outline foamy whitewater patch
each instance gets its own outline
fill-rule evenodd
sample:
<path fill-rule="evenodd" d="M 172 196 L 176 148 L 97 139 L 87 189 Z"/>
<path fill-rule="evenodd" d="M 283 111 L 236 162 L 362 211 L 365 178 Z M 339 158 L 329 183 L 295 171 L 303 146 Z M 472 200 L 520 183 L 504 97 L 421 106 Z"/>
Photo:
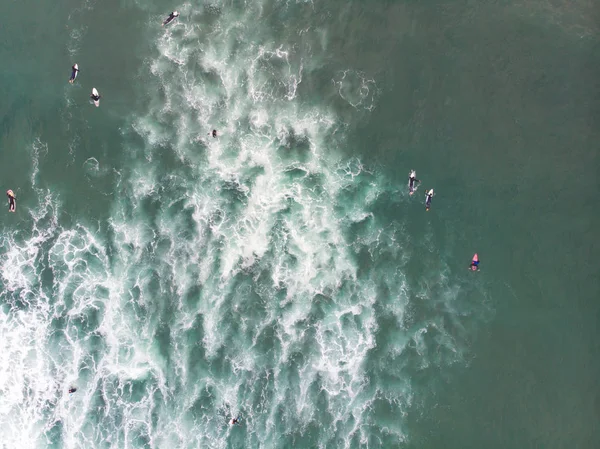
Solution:
<path fill-rule="evenodd" d="M 277 442 L 276 433 L 302 433 L 328 414 L 330 422 L 343 422 L 340 436 L 323 429 L 323 443 L 340 437 L 346 447 L 369 439 L 361 424 L 377 389 L 367 393 L 366 358 L 375 344 L 377 287 L 372 283 L 359 280 L 351 242 L 346 234 L 346 223 L 360 223 L 373 216 L 359 204 L 344 204 L 339 201 L 360 176 L 370 175 L 358 161 L 340 161 L 333 146 L 325 143 L 337 130 L 337 119 L 331 112 L 295 102 L 303 69 L 293 48 L 263 40 L 256 34 L 245 48 L 231 43 L 238 39 L 239 22 L 222 20 L 216 26 L 196 32 L 200 25 L 185 22 L 185 32 L 179 35 L 175 27 L 161 36 L 156 46 L 160 54 L 149 66 L 165 102 L 153 101 L 149 115 L 138 119 L 132 127 L 148 142 L 143 163 L 131 172 L 127 194 L 132 198 L 123 203 L 113 224 L 118 236 L 136 235 L 128 239 L 139 263 L 160 247 L 160 262 L 153 263 L 164 286 L 160 295 L 171 293 L 172 323 L 180 323 L 171 331 L 172 359 L 185 378 L 183 388 L 194 390 L 199 398 L 204 396 L 197 383 L 210 390 L 212 398 L 201 413 L 174 406 L 192 433 L 179 435 L 186 441 L 194 440 L 211 447 L 225 447 L 230 434 L 223 422 L 216 427 L 212 418 L 224 405 L 229 413 L 240 411 L 248 416 L 246 444 Z M 182 163 L 161 174 L 158 164 L 146 165 L 159 159 L 167 141 Z M 372 100 L 373 81 L 365 80 L 357 88 L 363 108 Z M 132 218 L 139 226 L 149 226 L 145 232 L 124 232 Z M 365 191 L 366 206 L 377 198 L 377 187 Z M 218 123 L 219 138 L 203 136 Z M 169 438 L 157 429 L 157 443 L 166 444 Z M 320 395 L 327 399 L 323 410 L 315 402 Z M 201 345 L 204 359 L 198 360 L 195 345 Z M 196 370 L 206 370 L 204 377 L 189 377 Z M 189 348 L 189 333 L 199 338 Z M 193 153 L 205 153 L 204 159 L 193 158 Z M 244 13 L 244 20 L 251 20 L 251 13 Z M 185 45 L 192 36 L 195 45 Z M 263 416 L 252 412 L 258 406 Z M 207 76 L 192 76 L 199 71 Z"/>
<path fill-rule="evenodd" d="M 0 264 L 3 286 L 0 313 L 0 393 L 3 399 L 0 409 L 0 438 L 7 447 L 40 448 L 52 443 L 71 448 L 88 447 L 86 441 L 104 441 L 110 447 L 125 447 L 146 431 L 153 396 L 140 398 L 133 403 L 126 398 L 139 394 L 139 388 L 157 395 L 168 395 L 165 385 L 164 367 L 152 346 L 153 328 L 148 314 L 131 306 L 131 294 L 138 284 L 144 284 L 144 275 L 135 277 L 129 270 L 112 272 L 106 240 L 81 224 L 66 230 L 59 226 L 57 212 L 61 205 L 50 194 L 40 191 L 40 205 L 31 212 L 30 227 L 4 234 L 1 244 L 3 249 Z M 71 396 L 67 390 L 74 386 L 79 390 Z M 123 416 L 130 422 L 125 428 L 121 427 Z M 135 425 L 135 421 L 143 418 L 143 424 Z M 129 397 L 124 391 L 129 388 Z"/>
<path fill-rule="evenodd" d="M 375 80 L 368 77 L 363 73 L 355 70 L 347 69 L 336 75 L 336 77 L 332 80 L 334 85 L 338 91 L 340 97 L 343 99 L 355 109 L 364 109 L 370 111 L 375 107 L 376 102 L 379 92 Z"/>

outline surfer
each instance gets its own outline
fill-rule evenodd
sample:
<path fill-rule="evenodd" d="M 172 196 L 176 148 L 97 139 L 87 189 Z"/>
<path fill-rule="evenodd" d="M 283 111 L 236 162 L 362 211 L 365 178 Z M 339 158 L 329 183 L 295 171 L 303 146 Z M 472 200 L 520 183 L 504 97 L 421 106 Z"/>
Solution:
<path fill-rule="evenodd" d="M 416 172 L 413 170 L 412 169 L 409 175 L 409 193 L 411 196 L 414 192 L 415 188 L 415 183 L 420 183 L 420 180 L 416 179 Z"/>
<path fill-rule="evenodd" d="M 77 63 L 72 66 L 72 73 L 70 78 L 69 81 L 72 85 L 76 78 L 79 71 Z"/>
<path fill-rule="evenodd" d="M 94 102 L 97 107 L 99 104 L 99 100 L 101 97 L 95 88 L 94 88 L 90 97 Z"/>
<path fill-rule="evenodd" d="M 217 137 L 217 131 L 218 130 L 214 129 L 212 131 L 212 137 L 215 138 Z"/>
<path fill-rule="evenodd" d="M 177 17 L 179 16 L 179 13 L 176 11 L 172 11 L 169 16 L 163 21 L 162 26 L 164 26 L 168 24 Z"/>
<path fill-rule="evenodd" d="M 233 419 L 232 418 L 231 424 L 233 425 L 238 424 L 240 423 L 240 419 L 241 418 L 237 417 Z"/>
<path fill-rule="evenodd" d="M 470 269 L 473 271 L 478 271 L 479 269 L 479 264 L 478 255 L 476 252 L 473 257 L 470 265 Z"/>
<path fill-rule="evenodd" d="M 430 208 L 432 199 L 434 195 L 434 190 L 432 189 L 426 193 L 426 203 L 425 203 L 427 212 Z"/>
<path fill-rule="evenodd" d="M 16 198 L 13 191 L 12 190 L 8 190 L 7 193 L 9 204 L 9 211 L 11 212 L 15 212 L 16 208 Z"/>
<path fill-rule="evenodd" d="M 69 388 L 68 393 L 71 394 L 76 392 L 77 390 L 78 389 L 74 387 L 70 387 L 72 388 Z"/>

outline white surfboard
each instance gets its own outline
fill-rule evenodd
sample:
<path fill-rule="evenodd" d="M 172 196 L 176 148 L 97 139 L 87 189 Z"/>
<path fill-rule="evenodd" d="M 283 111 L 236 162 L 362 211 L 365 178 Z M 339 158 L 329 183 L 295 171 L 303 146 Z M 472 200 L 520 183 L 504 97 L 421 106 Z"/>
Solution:
<path fill-rule="evenodd" d="M 93 87 L 92 91 L 92 95 L 95 96 L 99 96 L 99 94 L 95 87 L 94 89 Z M 97 100 L 93 100 L 95 106 L 98 107 L 99 107 L 99 99 Z"/>

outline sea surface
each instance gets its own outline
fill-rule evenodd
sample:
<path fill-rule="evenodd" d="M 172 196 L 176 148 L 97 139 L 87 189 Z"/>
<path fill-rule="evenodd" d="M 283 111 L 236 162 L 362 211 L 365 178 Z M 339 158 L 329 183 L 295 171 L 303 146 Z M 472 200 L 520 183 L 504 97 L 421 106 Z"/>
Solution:
<path fill-rule="evenodd" d="M 185 2 L 149 0 L 5 0 L 0 3 L 0 189 L 15 191 L 17 212 L 0 211 L 0 449 L 164 449 L 221 448 L 592 449 L 600 447 L 600 258 L 598 201 L 600 190 L 600 11 L 596 2 L 585 0 L 482 1 L 280 0 Z M 408 195 L 407 176 L 413 168 L 420 182 L 414 196 Z M 467 269 L 474 252 L 482 260 L 479 273 Z M 425 190 L 435 189 L 431 210 L 424 210 Z M 101 93 L 99 109 L 89 102 L 92 86 Z M 67 82 L 74 62 L 81 70 L 73 86 Z M 164 28 L 160 23 L 174 9 L 180 17 Z"/>

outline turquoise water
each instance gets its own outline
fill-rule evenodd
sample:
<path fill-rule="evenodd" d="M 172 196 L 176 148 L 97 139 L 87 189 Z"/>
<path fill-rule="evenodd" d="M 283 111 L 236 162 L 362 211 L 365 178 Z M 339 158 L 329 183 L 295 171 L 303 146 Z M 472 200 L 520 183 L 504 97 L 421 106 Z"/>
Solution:
<path fill-rule="evenodd" d="M 596 265 L 598 215 L 592 206 L 598 197 L 599 39 L 592 3 L 572 3 L 279 1 L 192 3 L 63 1 L 43 5 L 27 0 L 3 3 L 0 165 L 2 185 L 17 195 L 17 213 L 1 213 L 0 268 L 0 440 L 5 448 L 400 448 L 598 448 L 599 289 Z M 407 195 L 407 175 L 414 168 L 422 182 L 414 196 Z M 466 270 L 474 252 L 482 259 L 480 273 Z M 425 189 L 437 191 L 430 212 L 424 211 Z M 166 28 L 159 24 L 173 8 L 182 15 Z M 98 109 L 88 101 L 93 86 L 103 95 Z M 82 70 L 73 86 L 67 82 L 74 62 Z"/>

